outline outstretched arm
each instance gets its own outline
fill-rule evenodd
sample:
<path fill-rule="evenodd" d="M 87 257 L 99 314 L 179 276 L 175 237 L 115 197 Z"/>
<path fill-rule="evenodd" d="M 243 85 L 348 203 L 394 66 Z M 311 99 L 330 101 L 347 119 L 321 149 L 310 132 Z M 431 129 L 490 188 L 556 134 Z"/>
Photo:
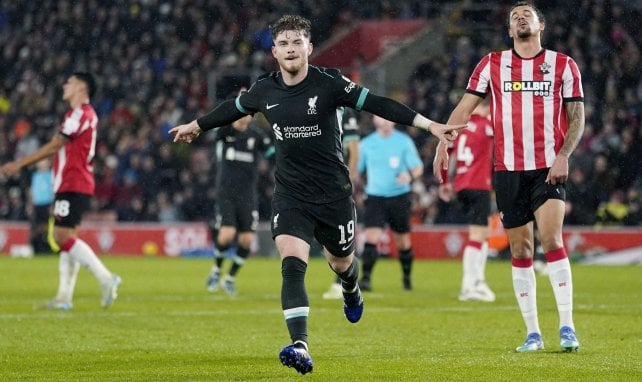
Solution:
<path fill-rule="evenodd" d="M 169 133 L 175 135 L 174 142 L 179 142 L 190 143 L 195 139 L 203 132 L 211 129 L 229 124 L 245 116 L 236 106 L 234 98 L 223 102 L 206 115 L 190 122 L 190 123 L 177 126 L 169 130 Z"/>
<path fill-rule="evenodd" d="M 368 93 L 362 109 L 386 119 L 400 124 L 412 126 L 430 131 L 434 135 L 442 142 L 446 143 L 451 142 L 456 138 L 458 130 L 466 127 L 465 123 L 458 125 L 445 125 L 432 121 L 403 104 L 387 97 L 383 97 Z"/>
<path fill-rule="evenodd" d="M 583 135 L 585 123 L 584 105 L 583 102 L 567 102 L 565 106 L 568 124 L 568 129 L 563 144 L 552 165 L 547 176 L 546 181 L 548 183 L 554 184 L 566 182 L 569 170 L 568 165 L 568 158 L 579 143 Z"/>
<path fill-rule="evenodd" d="M 430 120 L 422 115 L 417 113 L 413 121 L 412 126 L 425 129 L 431 132 L 434 136 L 438 138 L 440 142 L 439 144 L 447 145 L 448 143 L 452 142 L 456 139 L 458 131 L 464 128 L 466 128 L 467 124 L 441 124 Z"/>
<path fill-rule="evenodd" d="M 18 160 L 7 163 L 0 168 L 0 173 L 8 177 L 9 177 L 17 173 L 22 168 L 37 162 L 45 158 L 47 158 L 53 155 L 65 145 L 70 140 L 60 133 L 56 133 L 52 139 L 38 149 L 33 153 Z"/>

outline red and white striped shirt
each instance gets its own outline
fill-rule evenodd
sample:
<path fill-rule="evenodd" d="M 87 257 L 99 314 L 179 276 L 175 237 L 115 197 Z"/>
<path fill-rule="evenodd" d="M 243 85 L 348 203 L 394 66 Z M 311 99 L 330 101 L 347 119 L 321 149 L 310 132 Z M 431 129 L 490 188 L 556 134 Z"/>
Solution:
<path fill-rule="evenodd" d="M 492 172 L 491 168 L 493 144 L 493 132 L 491 122 L 489 118 L 478 114 L 473 114 L 469 120 L 467 128 L 461 130 L 456 140 L 448 150 L 449 154 L 453 154 L 456 159 L 455 166 L 454 191 L 458 192 L 465 189 L 472 190 L 491 190 L 492 186 Z M 442 176 L 447 182 L 447 171 L 443 171 Z"/>
<path fill-rule="evenodd" d="M 88 104 L 84 104 L 76 108 L 71 109 L 66 113 L 59 132 L 71 140 L 54 155 L 53 162 L 54 186 L 55 193 L 72 192 L 93 195 L 95 186 L 93 163 L 95 152 L 98 118 L 92 106 Z"/>
<path fill-rule="evenodd" d="M 544 49 L 533 58 L 522 58 L 512 50 L 490 53 L 479 62 L 469 80 L 466 92 L 484 97 L 487 93 L 491 94 L 491 118 L 493 122 L 495 141 L 495 171 L 524 171 L 551 167 L 555 158 L 563 143 L 568 127 L 565 109 L 562 102 L 583 101 L 583 92 L 580 73 L 573 59 L 561 53 Z"/>

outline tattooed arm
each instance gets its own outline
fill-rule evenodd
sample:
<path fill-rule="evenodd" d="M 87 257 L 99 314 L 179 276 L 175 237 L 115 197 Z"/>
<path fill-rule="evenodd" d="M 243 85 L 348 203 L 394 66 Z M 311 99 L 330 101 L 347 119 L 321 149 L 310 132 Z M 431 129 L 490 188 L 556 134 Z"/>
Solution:
<path fill-rule="evenodd" d="M 584 105 L 582 102 L 570 102 L 565 104 L 568 124 L 568 130 L 563 145 L 560 150 L 559 154 L 564 155 L 568 157 L 579 143 L 583 135 L 584 128 L 585 124 Z"/>
<path fill-rule="evenodd" d="M 552 166 L 549 171 L 546 181 L 552 184 L 563 183 L 567 180 L 569 171 L 568 166 L 568 159 L 570 155 L 579 143 L 582 138 L 585 124 L 584 105 L 582 102 L 569 102 L 565 104 L 568 123 L 568 130 L 565 137 L 564 142 Z"/>

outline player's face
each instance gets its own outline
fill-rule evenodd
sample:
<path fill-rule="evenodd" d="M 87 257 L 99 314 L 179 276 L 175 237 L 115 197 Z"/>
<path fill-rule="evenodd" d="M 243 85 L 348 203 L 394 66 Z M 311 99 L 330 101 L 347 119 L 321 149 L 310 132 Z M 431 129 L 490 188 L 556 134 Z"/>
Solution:
<path fill-rule="evenodd" d="M 513 39 L 526 39 L 534 35 L 538 35 L 544 28 L 544 24 L 540 22 L 538 17 L 534 10 L 530 7 L 525 5 L 526 6 L 519 6 L 513 9 L 510 15 L 509 34 Z"/>
<path fill-rule="evenodd" d="M 68 101 L 81 91 L 81 89 L 85 86 L 84 83 L 77 78 L 71 75 L 63 85 L 63 100 Z"/>
<path fill-rule="evenodd" d="M 394 122 L 385 119 L 376 115 L 374 115 L 372 120 L 373 124 L 379 133 L 383 135 L 388 135 L 394 131 L 394 126 L 395 126 Z"/>
<path fill-rule="evenodd" d="M 302 31 L 291 30 L 287 30 L 278 34 L 275 40 L 272 49 L 273 56 L 276 58 L 281 69 L 291 74 L 296 75 L 302 68 L 308 64 L 308 58 L 312 51 L 312 44 Z"/>

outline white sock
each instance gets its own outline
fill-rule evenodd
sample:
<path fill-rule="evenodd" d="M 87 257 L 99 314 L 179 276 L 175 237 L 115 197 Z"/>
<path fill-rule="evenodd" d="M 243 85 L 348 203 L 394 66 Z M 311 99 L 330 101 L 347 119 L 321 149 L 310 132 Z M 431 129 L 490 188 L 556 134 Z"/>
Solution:
<path fill-rule="evenodd" d="M 487 260 L 488 252 L 488 244 L 486 241 L 482 245 L 482 247 L 479 251 L 476 261 L 476 265 L 475 269 L 476 273 L 476 281 L 485 282 L 485 269 Z"/>
<path fill-rule="evenodd" d="M 59 257 L 59 284 L 58 291 L 56 295 L 56 300 L 67 303 L 71 303 L 73 299 L 73 295 L 78 272 L 81 265 L 73 259 L 67 251 L 61 251 Z"/>
<path fill-rule="evenodd" d="M 81 265 L 87 268 L 91 272 L 101 285 L 109 283 L 111 281 L 112 275 L 88 244 L 79 238 L 75 238 L 75 242 L 69 251 L 70 256 Z"/>
<path fill-rule="evenodd" d="M 477 264 L 480 253 L 479 249 L 469 245 L 467 245 L 464 250 L 462 260 L 463 275 L 462 280 L 462 285 L 461 287 L 462 291 L 470 290 L 474 289 L 476 281 L 477 273 Z"/>
<path fill-rule="evenodd" d="M 556 301 L 560 319 L 560 328 L 564 326 L 568 326 L 574 329 L 574 326 L 572 318 L 573 304 L 573 289 L 570 263 L 568 258 L 563 258 L 563 259 L 548 263 L 549 279 L 551 283 Z"/>
<path fill-rule="evenodd" d="M 534 333 L 541 333 L 538 321 L 537 305 L 536 298 L 536 281 L 534 269 L 533 269 L 532 265 L 529 267 L 512 267 L 512 274 L 514 291 L 521 313 L 526 325 L 527 334 Z"/>

